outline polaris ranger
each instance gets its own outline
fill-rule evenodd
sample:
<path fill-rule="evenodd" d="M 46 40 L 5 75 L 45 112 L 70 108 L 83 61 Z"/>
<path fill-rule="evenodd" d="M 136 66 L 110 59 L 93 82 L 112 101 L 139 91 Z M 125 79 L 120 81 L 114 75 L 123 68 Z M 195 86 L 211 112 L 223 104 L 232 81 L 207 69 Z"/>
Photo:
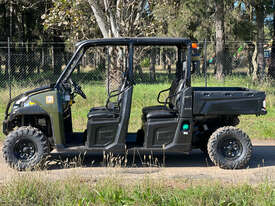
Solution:
<path fill-rule="evenodd" d="M 234 169 L 246 167 L 252 155 L 252 145 L 248 136 L 235 126 L 239 123 L 238 116 L 245 114 L 266 115 L 265 100 L 265 93 L 240 87 L 191 87 L 191 64 L 192 44 L 189 39 L 179 38 L 112 38 L 105 39 L 86 40 L 78 43 L 76 51 L 57 81 L 51 85 L 26 92 L 10 100 L 7 106 L 3 126 L 3 132 L 7 135 L 3 148 L 3 154 L 6 161 L 11 167 L 20 170 L 31 169 L 39 165 L 53 149 L 61 152 L 86 151 L 100 153 L 104 151 L 115 153 L 125 153 L 125 148 L 130 152 L 137 151 L 145 153 L 152 152 L 175 152 L 188 154 L 194 148 L 199 148 L 206 152 L 215 165 L 227 169 Z M 100 46 L 127 47 L 127 54 L 126 69 L 119 90 L 109 91 L 105 106 L 94 108 L 87 112 L 87 129 L 81 133 L 73 132 L 71 109 L 75 96 L 79 95 L 86 100 L 86 95 L 78 84 L 72 80 L 72 74 L 85 54 L 86 51 Z M 159 92 L 157 100 L 159 104 L 154 106 L 144 107 L 142 111 L 142 128 L 135 133 L 128 133 L 129 120 L 131 113 L 131 105 L 136 103 L 132 100 L 133 89 L 135 85 L 134 80 L 134 52 L 136 47 L 147 47 L 149 46 L 174 46 L 177 52 L 176 73 L 170 88 Z M 168 92 L 168 97 L 163 101 L 159 100 L 163 92 Z M 116 99 L 115 103 L 110 101 Z"/>

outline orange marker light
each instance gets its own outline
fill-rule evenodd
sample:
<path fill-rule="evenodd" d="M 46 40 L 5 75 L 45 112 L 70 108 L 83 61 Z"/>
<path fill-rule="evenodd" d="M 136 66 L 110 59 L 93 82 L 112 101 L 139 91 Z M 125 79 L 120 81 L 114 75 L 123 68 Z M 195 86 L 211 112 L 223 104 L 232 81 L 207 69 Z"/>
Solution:
<path fill-rule="evenodd" d="M 196 43 L 192 43 L 192 47 L 193 49 L 197 49 L 198 48 L 198 44 Z"/>

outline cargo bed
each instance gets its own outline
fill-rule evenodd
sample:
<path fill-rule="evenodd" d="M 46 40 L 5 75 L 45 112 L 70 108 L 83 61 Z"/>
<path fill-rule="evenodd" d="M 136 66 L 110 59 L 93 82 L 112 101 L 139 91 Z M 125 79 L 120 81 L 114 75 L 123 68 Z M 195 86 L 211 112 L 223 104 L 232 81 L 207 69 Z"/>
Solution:
<path fill-rule="evenodd" d="M 265 98 L 265 93 L 261 91 L 251 90 L 246 88 L 238 87 L 193 87 L 193 115 L 226 115 L 231 114 L 229 115 L 252 114 L 260 115 L 266 113 L 264 102 Z"/>

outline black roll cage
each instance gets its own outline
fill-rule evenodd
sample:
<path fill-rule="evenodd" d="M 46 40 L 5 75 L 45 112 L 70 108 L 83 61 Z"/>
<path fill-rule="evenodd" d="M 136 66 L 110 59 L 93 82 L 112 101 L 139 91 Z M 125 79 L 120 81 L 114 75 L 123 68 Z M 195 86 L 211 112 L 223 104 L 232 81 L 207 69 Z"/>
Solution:
<path fill-rule="evenodd" d="M 185 38 L 156 38 L 143 37 L 131 38 L 126 38 L 108 38 L 89 40 L 85 40 L 77 43 L 76 46 L 77 49 L 62 73 L 56 82 L 54 88 L 58 88 L 62 87 L 62 83 L 67 82 L 69 79 L 72 73 L 78 64 L 80 60 L 85 53 L 87 49 L 91 47 L 104 46 L 127 46 L 129 53 L 129 67 L 126 72 L 126 77 L 132 85 L 133 83 L 133 64 L 134 46 L 176 46 L 178 49 L 178 60 L 180 63 L 181 57 L 181 52 L 183 48 L 187 48 L 188 52 L 187 59 L 187 66 L 186 71 L 184 75 L 185 83 L 185 87 L 191 87 L 191 55 L 192 49 L 190 40 Z"/>

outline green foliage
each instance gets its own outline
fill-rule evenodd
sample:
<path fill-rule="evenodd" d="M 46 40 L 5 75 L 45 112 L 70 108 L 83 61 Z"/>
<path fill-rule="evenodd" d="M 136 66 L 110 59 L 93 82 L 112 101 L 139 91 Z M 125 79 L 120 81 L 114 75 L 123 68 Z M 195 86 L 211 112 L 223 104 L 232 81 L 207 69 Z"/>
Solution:
<path fill-rule="evenodd" d="M 224 185 L 220 183 L 212 183 L 194 186 L 190 185 L 185 185 L 185 179 L 179 179 L 175 185 L 173 180 L 168 183 L 164 180 L 158 180 L 158 182 L 149 179 L 141 180 L 138 182 L 134 181 L 129 184 L 124 184 L 118 178 L 112 179 L 107 178 L 98 180 L 96 183 L 92 184 L 77 178 L 66 180 L 49 182 L 44 179 L 30 178 L 19 178 L 4 185 L 0 189 L 0 201 L 6 205 L 96 205 L 197 205 L 271 205 L 275 205 L 275 200 L 274 185 L 265 183 L 254 186 L 245 184 L 241 185 L 231 185 L 233 184 Z"/>
<path fill-rule="evenodd" d="M 151 58 L 147 57 L 143 59 L 140 64 L 142 68 L 143 67 L 149 67 L 150 65 L 150 59 Z"/>
<path fill-rule="evenodd" d="M 86 1 L 74 0 L 58 0 L 53 2 L 53 6 L 44 14 L 41 17 L 43 20 L 44 29 L 47 31 L 50 31 L 54 33 L 62 31 L 62 36 L 65 36 L 67 40 L 72 41 L 77 41 L 89 38 L 95 38 L 100 37 L 99 29 L 95 21 L 95 19 L 91 12 L 91 9 Z"/>

